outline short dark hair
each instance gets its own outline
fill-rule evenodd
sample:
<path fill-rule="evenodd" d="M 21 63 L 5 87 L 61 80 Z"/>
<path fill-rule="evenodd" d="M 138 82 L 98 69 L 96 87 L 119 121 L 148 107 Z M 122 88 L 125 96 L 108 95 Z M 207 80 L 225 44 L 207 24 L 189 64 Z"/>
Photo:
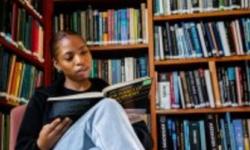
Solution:
<path fill-rule="evenodd" d="M 58 49 L 58 45 L 57 45 L 59 41 L 60 41 L 64 38 L 68 36 L 73 36 L 71 35 L 75 36 L 79 36 L 83 41 L 84 42 L 86 43 L 85 39 L 79 34 L 77 32 L 71 31 L 60 31 L 56 33 L 55 33 L 52 39 L 51 44 L 51 50 L 50 50 L 52 58 L 56 58 L 57 51 Z"/>

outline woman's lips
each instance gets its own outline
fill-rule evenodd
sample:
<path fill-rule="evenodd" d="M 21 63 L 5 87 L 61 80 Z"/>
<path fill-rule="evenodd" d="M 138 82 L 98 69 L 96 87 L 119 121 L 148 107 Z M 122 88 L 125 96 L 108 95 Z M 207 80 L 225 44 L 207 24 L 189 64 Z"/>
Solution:
<path fill-rule="evenodd" d="M 86 68 L 83 68 L 77 69 L 76 73 L 77 72 L 87 71 L 88 70 L 87 66 Z"/>
<path fill-rule="evenodd" d="M 76 75 L 77 74 L 81 76 L 85 75 L 88 70 L 88 68 L 83 68 L 85 69 L 80 69 L 76 71 Z"/>

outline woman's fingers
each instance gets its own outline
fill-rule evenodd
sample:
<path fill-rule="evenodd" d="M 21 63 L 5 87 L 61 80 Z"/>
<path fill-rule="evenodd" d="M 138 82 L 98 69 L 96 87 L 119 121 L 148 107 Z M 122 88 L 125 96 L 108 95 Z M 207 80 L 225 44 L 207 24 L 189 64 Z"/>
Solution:
<path fill-rule="evenodd" d="M 68 118 L 66 118 L 62 120 L 59 118 L 58 118 L 54 120 L 50 123 L 45 125 L 44 126 L 41 131 L 40 131 L 38 140 L 37 141 L 37 145 L 38 145 L 40 149 L 50 149 L 59 139 L 63 134 L 69 127 L 72 121 L 67 117 Z"/>
<path fill-rule="evenodd" d="M 58 118 L 54 120 L 49 124 L 47 124 L 43 127 L 47 135 L 48 134 L 50 133 L 60 124 L 61 120 L 62 119 Z"/>
<path fill-rule="evenodd" d="M 66 128 L 67 130 L 69 126 L 72 121 L 71 121 L 67 116 L 64 120 L 59 122 L 59 124 L 55 119 L 55 123 L 54 120 L 51 125 L 51 129 L 54 129 L 50 131 L 52 132 L 49 132 L 49 137 L 61 137 L 61 136 L 66 130 Z"/>

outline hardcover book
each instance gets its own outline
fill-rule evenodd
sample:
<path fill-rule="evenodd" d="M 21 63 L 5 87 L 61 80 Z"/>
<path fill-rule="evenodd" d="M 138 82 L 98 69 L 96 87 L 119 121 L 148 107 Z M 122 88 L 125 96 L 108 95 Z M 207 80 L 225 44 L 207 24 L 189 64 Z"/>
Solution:
<path fill-rule="evenodd" d="M 84 93 L 65 96 L 55 97 L 49 97 L 47 100 L 49 104 L 48 113 L 48 119 L 51 120 L 58 117 L 69 117 L 73 120 L 77 119 L 89 109 L 103 98 L 108 97 L 113 98 L 113 99 L 118 101 L 124 108 L 146 108 L 148 100 L 148 96 L 150 91 L 152 80 L 150 77 L 143 77 L 137 79 L 125 82 L 112 85 L 109 86 L 105 88 L 100 92 L 88 92 Z"/>

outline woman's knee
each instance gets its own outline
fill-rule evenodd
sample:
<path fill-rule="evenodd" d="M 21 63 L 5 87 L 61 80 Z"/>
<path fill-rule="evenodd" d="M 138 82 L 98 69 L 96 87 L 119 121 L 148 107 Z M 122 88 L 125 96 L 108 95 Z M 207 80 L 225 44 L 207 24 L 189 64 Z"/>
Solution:
<path fill-rule="evenodd" d="M 105 98 L 100 101 L 100 105 L 107 109 L 111 110 L 115 110 L 118 109 L 118 110 L 122 109 L 121 105 L 114 99 L 110 98 Z"/>

